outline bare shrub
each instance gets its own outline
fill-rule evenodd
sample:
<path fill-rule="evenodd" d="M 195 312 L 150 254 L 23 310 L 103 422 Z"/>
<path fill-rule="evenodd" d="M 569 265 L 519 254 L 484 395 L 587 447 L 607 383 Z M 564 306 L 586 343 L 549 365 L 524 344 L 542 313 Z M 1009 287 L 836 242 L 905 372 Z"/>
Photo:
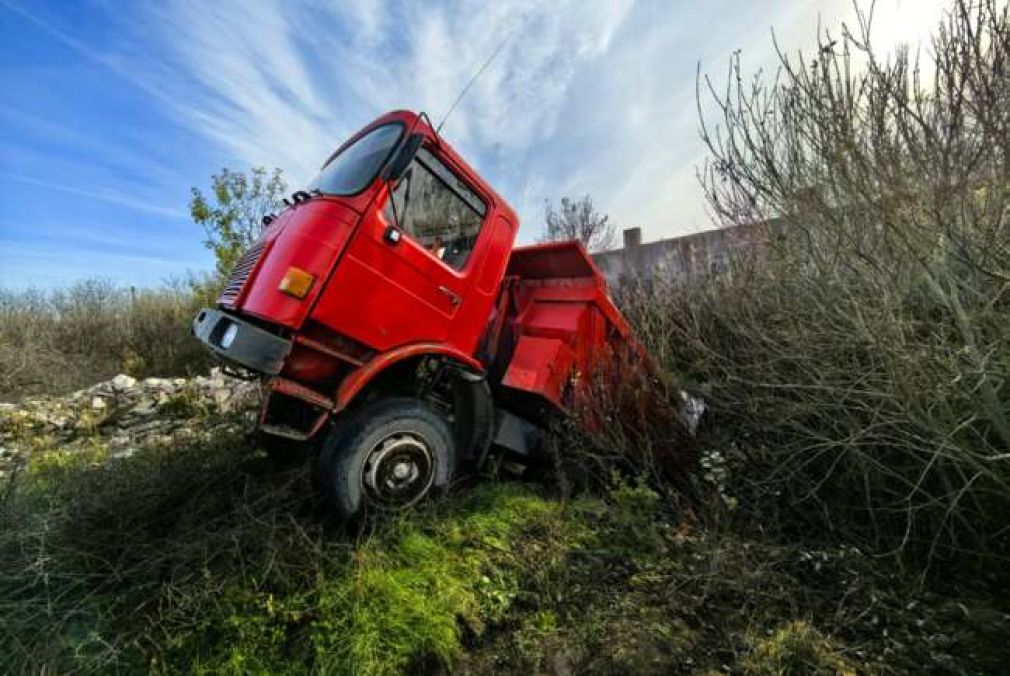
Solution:
<path fill-rule="evenodd" d="M 616 226 L 607 215 L 597 211 L 589 194 L 579 199 L 562 197 L 558 206 L 548 201 L 545 205 L 545 227 L 540 241 L 579 240 L 589 252 L 603 251 L 613 247 L 616 240 Z"/>
<path fill-rule="evenodd" d="M 628 312 L 667 367 L 707 387 L 719 444 L 738 449 L 741 488 L 762 511 L 777 503 L 784 527 L 841 529 L 877 550 L 951 557 L 1007 555 L 1006 516 L 1010 503 L 1010 94 L 1010 23 L 1006 6 L 993 0 L 955 3 L 921 60 L 904 51 L 882 59 L 869 42 L 869 17 L 863 14 L 856 30 L 822 38 L 812 61 L 783 54 L 776 80 L 760 75 L 748 82 L 734 59 L 724 90 L 707 83 L 718 114 L 703 121 L 703 137 L 713 156 L 701 174 L 711 207 L 724 224 L 768 222 L 767 247 L 738 258 L 729 274 L 700 284 L 658 286 L 651 297 L 632 296 Z"/>
<path fill-rule="evenodd" d="M 209 356 L 190 335 L 189 324 L 198 309 L 210 303 L 214 295 L 213 284 L 194 280 L 173 283 L 155 291 L 117 287 L 107 282 L 87 280 L 64 289 L 12 291 L 0 289 L 0 398 L 12 399 L 31 394 L 64 392 L 89 385 L 120 373 L 127 373 L 136 377 L 186 375 L 202 371 L 209 367 Z"/>
<path fill-rule="evenodd" d="M 618 358 L 606 368 L 587 375 L 589 381 L 574 396 L 573 415 L 565 424 L 563 444 L 568 477 L 574 476 L 604 485 L 609 484 L 613 470 L 627 470 L 684 489 L 686 477 L 696 460 L 696 447 L 685 417 L 681 391 L 673 381 L 631 350 L 629 358 Z"/>

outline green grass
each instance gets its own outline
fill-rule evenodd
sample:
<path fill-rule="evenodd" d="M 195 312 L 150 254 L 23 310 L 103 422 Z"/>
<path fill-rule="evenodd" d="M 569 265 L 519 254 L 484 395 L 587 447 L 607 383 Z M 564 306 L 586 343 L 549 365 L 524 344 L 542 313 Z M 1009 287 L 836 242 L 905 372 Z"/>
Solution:
<path fill-rule="evenodd" d="M 743 665 L 745 673 L 755 676 L 791 676 L 801 674 L 852 676 L 856 673 L 855 665 L 839 654 L 836 646 L 805 621 L 795 621 L 784 625 L 765 638 L 752 639 L 752 652 Z"/>
<path fill-rule="evenodd" d="M 450 668 L 462 650 L 464 635 L 478 636 L 507 613 L 535 562 L 559 565 L 575 540 L 576 529 L 564 520 L 561 506 L 521 486 L 488 484 L 436 508 L 393 521 L 359 544 L 348 561 L 323 571 L 310 587 L 284 591 L 263 587 L 252 593 L 233 588 L 225 596 L 224 629 L 210 654 L 197 665 L 208 672 L 282 672 L 292 665 L 295 654 L 324 673 L 351 674 L 407 674 L 422 666 Z M 201 627 L 174 640 L 190 654 L 199 653 L 207 639 Z M 531 551 L 521 541 L 532 533 L 551 534 Z"/>
<path fill-rule="evenodd" d="M 130 458 L 103 464 L 92 453 L 68 454 L 50 450 L 37 453 L 2 512 L 4 529 L 0 537 L 0 606 L 5 630 L 0 638 L 0 671 L 127 669 L 141 668 L 232 673 L 301 671 L 308 663 L 326 673 L 401 673 L 413 665 L 450 666 L 462 650 L 464 638 L 479 635 L 506 615 L 523 588 L 564 562 L 568 549 L 578 544 L 581 528 L 566 516 L 571 512 L 530 486 L 488 483 L 437 505 L 381 523 L 367 536 L 355 541 L 327 523 L 315 506 L 302 471 L 256 474 L 246 460 L 242 439 L 232 436 L 209 446 L 146 450 Z"/>
<path fill-rule="evenodd" d="M 552 490 L 553 483 L 482 482 L 353 536 L 328 522 L 313 498 L 304 470 L 261 471 L 242 435 L 222 433 L 210 443 L 144 449 L 127 459 L 111 460 L 87 452 L 72 458 L 48 446 L 40 448 L 0 511 L 0 673 L 77 672 L 398 674 L 403 673 L 530 673 L 568 670 L 579 673 L 659 673 L 720 670 L 790 673 L 806 663 L 906 670 L 925 660 L 946 660 L 982 671 L 1001 660 L 1003 607 L 982 595 L 943 597 L 910 589 L 853 550 L 808 550 L 734 532 L 705 531 L 672 501 L 643 482 L 612 478 L 612 487 L 564 501 Z M 993 621 L 967 632 L 949 615 L 955 598 Z M 871 617 L 886 617 L 887 635 Z"/>
<path fill-rule="evenodd" d="M 461 651 L 463 630 L 480 636 L 488 623 L 499 622 L 511 606 L 522 585 L 521 577 L 530 575 L 535 560 L 557 566 L 577 539 L 575 526 L 564 519 L 559 503 L 548 501 L 525 488 L 511 485 L 484 485 L 441 510 L 425 513 L 418 518 L 400 520 L 387 532 L 363 544 L 355 554 L 350 570 L 342 578 L 322 584 L 320 599 L 321 618 L 312 629 L 319 664 L 327 671 L 342 673 L 401 673 L 420 657 L 430 657 L 444 665 L 451 665 Z M 526 537 L 535 532 L 543 536 L 538 552 L 523 546 Z"/>

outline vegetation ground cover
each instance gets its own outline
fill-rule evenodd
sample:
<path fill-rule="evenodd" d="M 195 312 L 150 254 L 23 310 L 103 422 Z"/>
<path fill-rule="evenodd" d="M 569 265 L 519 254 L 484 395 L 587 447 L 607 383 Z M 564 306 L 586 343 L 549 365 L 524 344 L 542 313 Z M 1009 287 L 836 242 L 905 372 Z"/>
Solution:
<path fill-rule="evenodd" d="M 554 480 L 476 480 L 456 488 L 449 498 L 353 534 L 327 520 L 312 497 L 303 469 L 279 469 L 249 451 L 248 438 L 227 430 L 213 441 L 172 448 L 152 446 L 112 462 L 97 444 L 89 454 L 36 447 L 27 469 L 3 504 L 0 544 L 0 655 L 4 672 L 149 670 L 242 673 L 491 673 L 657 673 L 731 670 L 752 673 L 904 671 L 926 663 L 949 673 L 985 671 L 1005 656 L 1006 609 L 987 595 L 983 585 L 939 592 L 914 585 L 897 570 L 852 547 L 777 542 L 756 528 L 702 526 L 665 494 L 642 481 L 615 475 L 606 488 L 563 498 Z"/>

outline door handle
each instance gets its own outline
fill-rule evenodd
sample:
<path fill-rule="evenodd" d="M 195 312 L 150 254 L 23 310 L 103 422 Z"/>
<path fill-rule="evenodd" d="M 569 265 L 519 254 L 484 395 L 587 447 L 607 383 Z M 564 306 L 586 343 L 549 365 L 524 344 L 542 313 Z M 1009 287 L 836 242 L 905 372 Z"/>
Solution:
<path fill-rule="evenodd" d="M 460 297 L 447 287 L 443 285 L 439 285 L 438 290 L 449 298 L 451 302 L 454 307 L 458 307 L 461 301 Z"/>

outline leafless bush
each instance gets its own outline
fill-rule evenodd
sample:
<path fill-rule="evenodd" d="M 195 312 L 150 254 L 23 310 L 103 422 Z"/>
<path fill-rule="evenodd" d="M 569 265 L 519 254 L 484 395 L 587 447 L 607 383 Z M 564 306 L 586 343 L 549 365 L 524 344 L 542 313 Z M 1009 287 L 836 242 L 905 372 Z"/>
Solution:
<path fill-rule="evenodd" d="M 785 498 L 785 521 L 848 530 L 879 550 L 951 555 L 1008 553 L 1006 516 L 1010 503 L 1010 25 L 1006 6 L 993 0 L 956 3 L 933 37 L 927 58 L 913 58 L 906 50 L 882 59 L 868 40 L 870 17 L 863 13 L 858 27 L 835 38 L 825 34 L 811 62 L 781 54 L 781 68 L 772 82 L 763 74 L 746 83 L 738 58 L 732 62 L 725 90 L 704 79 L 718 114 L 703 120 L 703 136 L 713 156 L 701 174 L 711 207 L 724 224 L 768 222 L 768 247 L 739 256 L 730 274 L 705 283 L 660 289 L 649 299 L 633 299 L 629 312 L 668 367 L 707 386 L 721 443 L 738 448 L 747 465 L 741 481 L 761 495 Z"/>
<path fill-rule="evenodd" d="M 589 195 L 576 199 L 563 196 L 557 205 L 549 201 L 545 202 L 545 225 L 540 241 L 579 240 L 587 250 L 594 252 L 607 250 L 614 246 L 616 238 L 616 226 L 609 216 L 598 211 Z"/>
<path fill-rule="evenodd" d="M 628 470 L 635 474 L 648 475 L 660 482 L 670 483 L 681 489 L 686 488 L 685 480 L 696 459 L 696 449 L 685 414 L 679 387 L 632 352 L 627 358 L 617 358 L 605 368 L 586 376 L 589 380 L 577 388 L 572 408 L 573 415 L 564 425 L 562 442 L 565 477 L 606 485 L 614 470 Z"/>
<path fill-rule="evenodd" d="M 189 333 L 189 324 L 199 307 L 208 303 L 213 290 L 197 281 L 175 283 L 159 290 L 140 290 L 116 287 L 105 282 L 90 279 L 67 288 L 45 292 L 37 290 L 16 291 L 0 290 L 0 398 L 12 399 L 31 394 L 64 392 L 85 386 L 123 372 L 136 376 L 159 376 L 182 375 L 207 369 L 208 357 Z"/>

